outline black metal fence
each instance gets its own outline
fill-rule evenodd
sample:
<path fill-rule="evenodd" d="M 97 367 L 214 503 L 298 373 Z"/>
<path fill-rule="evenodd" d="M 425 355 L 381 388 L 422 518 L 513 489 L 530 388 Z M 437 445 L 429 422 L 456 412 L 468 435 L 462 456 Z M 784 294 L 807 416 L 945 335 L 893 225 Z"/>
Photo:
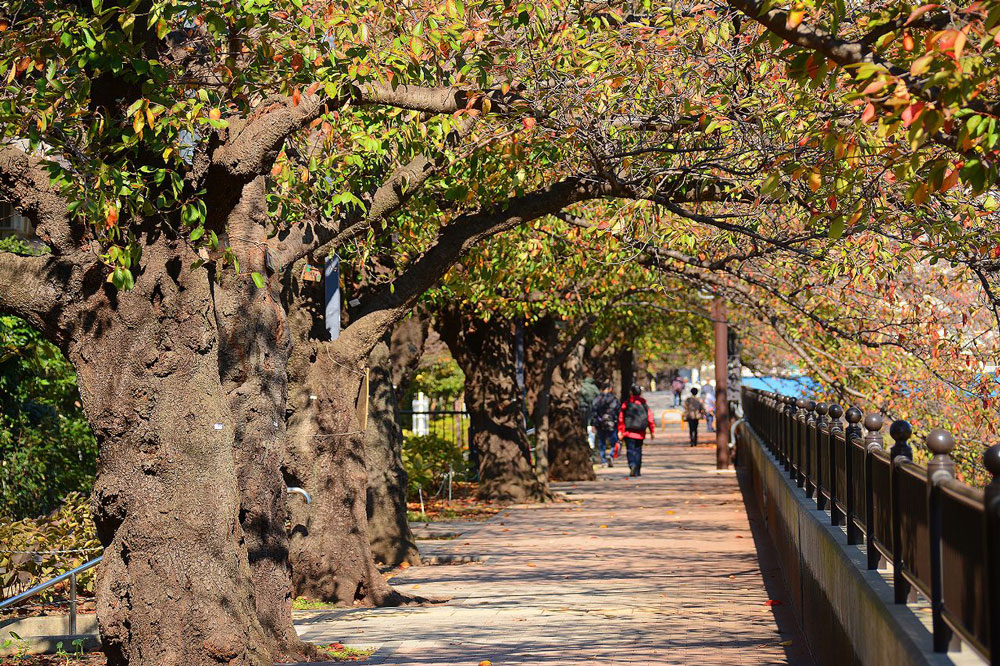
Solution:
<path fill-rule="evenodd" d="M 446 410 L 416 411 L 412 410 L 400 410 L 400 427 L 404 430 L 414 432 L 425 430 L 429 434 L 434 435 L 463 447 L 469 444 L 469 413 L 464 411 Z"/>
<path fill-rule="evenodd" d="M 830 511 L 831 524 L 845 526 L 847 544 L 867 543 L 867 567 L 876 570 L 882 557 L 892 563 L 895 603 L 906 603 L 914 587 L 931 601 L 934 651 L 946 653 L 955 633 L 996 666 L 1000 666 L 1000 444 L 988 448 L 983 461 L 994 480 L 983 490 L 956 481 L 951 453 L 956 443 L 949 432 L 933 429 L 924 440 L 933 457 L 926 468 L 914 463 L 909 441 L 913 432 L 907 421 L 894 421 L 888 430 L 893 443 L 888 451 L 884 448 L 882 415 L 824 403 L 744 387 L 743 403 L 746 420 L 794 481 L 817 503 L 817 508 Z"/>

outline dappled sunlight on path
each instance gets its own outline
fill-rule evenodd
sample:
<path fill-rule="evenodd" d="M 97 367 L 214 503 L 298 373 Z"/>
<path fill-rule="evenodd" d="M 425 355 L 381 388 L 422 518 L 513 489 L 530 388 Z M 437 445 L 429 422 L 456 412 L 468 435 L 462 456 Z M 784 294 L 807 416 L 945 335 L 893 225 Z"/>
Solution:
<path fill-rule="evenodd" d="M 424 555 L 479 555 L 485 562 L 412 568 L 391 580 L 401 591 L 428 597 L 452 597 L 448 604 L 416 608 L 334 610 L 298 614 L 297 627 L 306 640 L 379 647 L 369 664 L 477 664 L 484 659 L 496 664 L 811 664 L 789 607 L 766 602 L 787 600 L 778 572 L 763 542 L 763 565 L 759 564 L 754 536 L 734 473 L 716 473 L 708 433 L 697 449 L 683 445 L 680 424 L 670 424 L 667 436 L 647 445 L 642 478 L 629 480 L 623 459 L 616 468 L 599 470 L 597 482 L 556 485 L 568 501 L 538 506 L 513 507 L 453 540 L 421 543 Z"/>

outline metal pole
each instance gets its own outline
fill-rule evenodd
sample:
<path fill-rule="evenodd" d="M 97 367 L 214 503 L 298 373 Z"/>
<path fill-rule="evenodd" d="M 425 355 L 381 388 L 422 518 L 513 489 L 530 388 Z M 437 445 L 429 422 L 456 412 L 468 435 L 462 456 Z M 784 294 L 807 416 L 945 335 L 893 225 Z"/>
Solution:
<path fill-rule="evenodd" d="M 716 457 L 717 469 L 728 469 L 730 462 L 730 454 L 728 442 L 729 422 L 728 395 L 728 335 L 725 305 L 721 297 L 715 296 L 712 307 L 712 319 L 714 323 L 716 398 Z"/>
<path fill-rule="evenodd" d="M 70 635 L 76 635 L 77 631 L 77 582 L 76 575 L 74 572 L 70 577 L 70 622 L 69 631 Z"/>

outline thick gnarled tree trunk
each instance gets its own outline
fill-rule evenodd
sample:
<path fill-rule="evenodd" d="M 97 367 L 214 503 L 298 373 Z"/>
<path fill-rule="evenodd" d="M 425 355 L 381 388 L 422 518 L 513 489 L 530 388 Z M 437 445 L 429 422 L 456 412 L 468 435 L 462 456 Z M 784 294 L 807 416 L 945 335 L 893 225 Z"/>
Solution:
<path fill-rule="evenodd" d="M 288 484 L 303 487 L 312 495 L 311 504 L 290 504 L 291 524 L 290 547 L 293 589 L 299 596 L 346 605 L 393 605 L 407 600 L 392 589 L 379 572 L 370 547 L 367 520 L 367 477 L 364 444 L 365 428 L 358 413 L 364 416 L 367 391 L 365 360 L 367 353 L 339 341 L 327 341 L 327 331 L 319 326 L 322 320 L 314 315 L 322 301 L 320 284 L 292 281 L 286 288 L 286 299 L 297 304 L 288 321 L 295 345 L 289 363 L 289 415 L 283 466 Z"/>
<path fill-rule="evenodd" d="M 582 347 L 576 347 L 553 373 L 550 391 L 550 402 L 548 424 L 548 451 L 550 479 L 556 481 L 587 481 L 596 479 L 586 429 L 580 410 L 580 392 L 582 381 Z"/>
<path fill-rule="evenodd" d="M 396 396 L 392 381 L 393 367 L 388 340 L 376 345 L 369 357 L 370 380 L 368 419 L 363 442 L 367 475 L 367 515 L 370 546 L 376 561 L 393 567 L 403 563 L 419 564 L 421 560 L 414 537 L 409 527 L 406 511 L 407 476 L 402 464 L 402 440 Z"/>
<path fill-rule="evenodd" d="M 273 664 L 274 647 L 258 619 L 252 573 L 239 517 L 242 500 L 234 446 L 237 430 L 221 382 L 219 367 L 220 346 L 207 271 L 189 269 L 195 258 L 181 241 L 175 244 L 161 236 L 145 248 L 145 272 L 133 291 L 116 293 L 101 283 L 94 284 L 70 325 L 64 349 L 77 370 L 82 402 L 100 445 L 100 465 L 93 495 L 94 518 L 105 550 L 97 582 L 97 613 L 108 664 Z"/>
<path fill-rule="evenodd" d="M 536 502 L 551 499 L 546 479 L 537 477 L 531 465 L 530 448 L 524 425 L 523 398 L 515 377 L 514 331 L 511 323 L 498 317 L 487 321 L 453 308 L 446 308 L 440 314 L 439 332 L 466 376 L 465 400 L 470 416 L 471 445 L 477 448 L 480 460 L 479 496 L 484 499 L 523 502 Z"/>

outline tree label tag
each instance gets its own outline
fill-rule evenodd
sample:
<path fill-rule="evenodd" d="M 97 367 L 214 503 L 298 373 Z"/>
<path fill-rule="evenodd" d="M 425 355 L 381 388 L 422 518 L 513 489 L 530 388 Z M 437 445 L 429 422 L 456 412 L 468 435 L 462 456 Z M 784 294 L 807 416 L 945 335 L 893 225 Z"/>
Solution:
<path fill-rule="evenodd" d="M 301 279 L 304 281 L 318 282 L 322 281 L 322 273 L 319 268 L 306 263 L 303 267 L 301 275 Z"/>

